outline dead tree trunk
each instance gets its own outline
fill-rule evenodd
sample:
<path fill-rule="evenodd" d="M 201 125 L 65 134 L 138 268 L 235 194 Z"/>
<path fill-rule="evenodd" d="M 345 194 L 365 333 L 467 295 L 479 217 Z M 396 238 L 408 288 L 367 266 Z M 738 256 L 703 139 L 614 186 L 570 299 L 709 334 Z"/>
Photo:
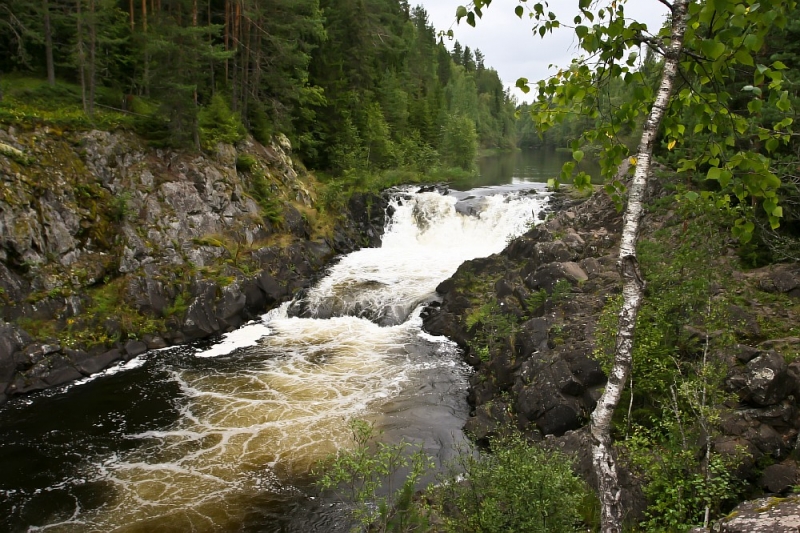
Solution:
<path fill-rule="evenodd" d="M 644 285 L 636 255 L 636 243 L 639 233 L 643 202 L 654 144 L 658 130 L 672 94 L 686 27 L 688 0 L 675 0 L 672 4 L 672 35 L 665 59 L 660 86 L 655 101 L 645 124 L 636 157 L 636 169 L 629 190 L 621 241 L 618 266 L 623 280 L 623 305 L 619 315 L 614 361 L 605 390 L 592 414 L 590 428 L 592 440 L 593 466 L 599 482 L 599 494 L 601 505 L 601 529 L 603 533 L 621 533 L 624 515 L 621 500 L 621 491 L 616 460 L 613 450 L 611 433 L 613 412 L 618 404 L 631 370 L 633 344 L 636 320 L 643 295 Z"/>

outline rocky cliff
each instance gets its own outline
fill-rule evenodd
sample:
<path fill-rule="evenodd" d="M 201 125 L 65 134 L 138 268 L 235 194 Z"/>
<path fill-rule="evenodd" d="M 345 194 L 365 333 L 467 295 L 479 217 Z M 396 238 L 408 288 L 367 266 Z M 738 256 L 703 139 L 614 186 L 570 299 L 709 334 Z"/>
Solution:
<path fill-rule="evenodd" d="M 0 355 L 0 400 L 73 380 L 151 349 L 226 332 L 257 316 L 308 284 L 328 261 L 363 244 L 378 242 L 383 228 L 384 201 L 380 197 L 352 196 L 343 208 L 339 202 L 320 202 L 322 185 L 292 162 L 289 140 L 280 135 L 267 147 L 248 140 L 237 147 L 220 144 L 212 155 L 151 148 L 135 135 L 124 132 L 63 132 L 49 127 L 23 131 L 11 127 L 0 130 Z"/>
<path fill-rule="evenodd" d="M 622 286 L 616 267 L 621 216 L 605 193 L 597 193 L 587 200 L 570 202 L 552 218 L 511 243 L 501 254 L 464 263 L 455 275 L 437 288 L 443 302 L 426 309 L 424 328 L 431 333 L 447 335 L 463 347 L 465 360 L 475 368 L 468 398 L 473 410 L 465 429 L 483 444 L 512 427 L 574 456 L 578 471 L 594 485 L 587 422 L 606 381 L 602 346 L 613 344 L 613 329 L 614 305 Z M 784 493 L 800 482 L 796 461 L 800 423 L 800 341 L 797 335 L 800 309 L 800 265 L 790 263 L 743 271 L 727 228 L 721 228 L 720 255 L 701 259 L 725 274 L 726 283 L 708 285 L 709 302 L 722 309 L 716 323 L 702 312 L 686 310 L 684 316 L 646 315 L 644 320 L 674 320 L 672 341 L 661 339 L 651 349 L 667 353 L 666 366 L 687 368 L 706 358 L 718 373 L 713 384 L 721 398 L 711 444 L 713 453 L 731 457 L 737 466 L 734 475 L 747 484 L 749 492 Z M 682 246 L 693 225 L 711 224 L 706 220 L 678 216 L 675 205 L 665 193 L 654 195 L 654 203 L 667 206 L 649 211 L 644 220 L 640 249 L 659 247 L 669 252 Z M 641 488 L 649 476 L 629 465 L 623 475 L 625 498 L 633 517 L 642 518 L 645 504 Z M 656 421 L 658 401 L 639 393 L 633 413 L 619 406 L 621 430 L 632 420 Z M 648 288 L 647 299 L 657 307 L 660 299 L 677 297 L 658 278 L 675 263 L 649 265 L 644 276 L 655 280 Z M 659 360 L 654 357 L 634 363 L 644 365 L 645 382 L 637 381 L 635 391 L 655 390 Z M 689 263 L 689 269 L 672 272 L 672 284 L 688 280 L 703 265 Z M 702 465 L 708 431 L 696 430 L 697 463 Z"/>

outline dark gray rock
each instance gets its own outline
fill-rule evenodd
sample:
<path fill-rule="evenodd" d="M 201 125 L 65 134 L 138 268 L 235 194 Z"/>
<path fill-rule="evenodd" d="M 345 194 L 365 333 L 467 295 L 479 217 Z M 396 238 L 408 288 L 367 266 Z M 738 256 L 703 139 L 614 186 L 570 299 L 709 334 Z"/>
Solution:
<path fill-rule="evenodd" d="M 130 340 L 125 343 L 125 359 L 129 360 L 133 358 L 146 352 L 148 348 L 147 344 L 141 341 L 137 340 Z"/>
<path fill-rule="evenodd" d="M 215 312 L 215 302 L 217 298 L 218 287 L 217 284 L 211 281 L 201 280 L 196 283 L 192 292 L 195 297 L 188 309 L 186 315 L 182 328 L 183 334 L 189 339 L 203 338 L 212 334 L 219 332 L 221 328 Z"/>
<path fill-rule="evenodd" d="M 773 351 L 767 351 L 746 364 L 745 381 L 748 400 L 758 405 L 765 406 L 778 403 L 789 394 L 792 384 L 787 373 L 787 365 L 783 357 Z"/>
<path fill-rule="evenodd" d="M 749 346 L 741 344 L 735 344 L 733 348 L 732 352 L 738 360 L 745 364 L 752 360 L 762 352 L 759 349 Z"/>
<path fill-rule="evenodd" d="M 730 459 L 732 463 L 737 465 L 733 472 L 735 476 L 741 479 L 752 479 L 755 473 L 757 462 L 763 455 L 754 444 L 742 437 L 722 435 L 716 438 L 713 443 L 713 447 L 714 451 Z"/>
<path fill-rule="evenodd" d="M 230 326 L 236 327 L 242 323 L 241 313 L 246 304 L 246 297 L 240 290 L 238 282 L 222 288 L 222 296 L 216 303 L 216 316 Z"/>
<path fill-rule="evenodd" d="M 750 312 L 742 307 L 731 304 L 728 308 L 728 317 L 735 334 L 741 338 L 751 340 L 760 340 L 763 336 L 756 315 Z"/>
<path fill-rule="evenodd" d="M 122 359 L 122 354 L 120 350 L 116 349 L 113 349 L 96 356 L 88 358 L 80 362 L 76 367 L 83 375 L 88 376 L 106 368 L 112 364 Z"/>
<path fill-rule="evenodd" d="M 307 239 L 309 235 L 309 227 L 307 221 L 296 208 L 289 204 L 284 204 L 283 209 L 283 218 L 285 226 L 291 233 L 300 238 Z"/>
<path fill-rule="evenodd" d="M 52 362 L 50 371 L 43 377 L 43 381 L 50 387 L 64 384 L 82 378 L 83 374 L 65 360 L 60 358 L 62 362 L 58 363 Z"/>
<path fill-rule="evenodd" d="M 594 359 L 587 356 L 585 352 L 579 351 L 572 351 L 564 354 L 563 356 L 573 374 L 581 383 L 584 387 L 591 387 L 597 385 L 602 385 L 606 383 L 606 377 L 599 363 Z"/>
<path fill-rule="evenodd" d="M 163 337 L 156 335 L 145 335 L 142 340 L 146 345 L 148 350 L 152 350 L 161 349 L 169 346 Z"/>
<path fill-rule="evenodd" d="M 530 384 L 522 387 L 517 396 L 515 407 L 518 414 L 536 425 L 543 435 L 561 435 L 567 431 L 581 427 L 582 413 L 581 401 L 573 397 L 563 395 L 552 376 L 543 379 L 537 376 Z"/>
<path fill-rule="evenodd" d="M 524 280 L 525 285 L 532 290 L 544 289 L 550 294 L 559 280 L 565 280 L 574 285 L 588 280 L 588 276 L 578 264 L 573 262 L 564 262 L 562 263 L 550 263 L 538 268 Z"/>
<path fill-rule="evenodd" d="M 800 470 L 794 461 L 786 461 L 782 463 L 770 465 L 764 469 L 758 481 L 758 485 L 764 490 L 768 492 L 777 494 L 787 492 L 792 490 L 794 486 L 800 483 Z"/>
<path fill-rule="evenodd" d="M 263 271 L 256 279 L 257 286 L 263 291 L 265 299 L 266 306 L 270 306 L 282 300 L 288 293 L 285 287 L 278 283 L 278 282 L 269 272 Z"/>
<path fill-rule="evenodd" d="M 480 445 L 484 446 L 489 445 L 491 438 L 504 434 L 513 426 L 513 418 L 511 414 L 509 406 L 502 402 L 497 401 L 493 401 L 477 407 L 473 415 L 467 421 L 464 428 L 465 432 L 473 437 Z"/>

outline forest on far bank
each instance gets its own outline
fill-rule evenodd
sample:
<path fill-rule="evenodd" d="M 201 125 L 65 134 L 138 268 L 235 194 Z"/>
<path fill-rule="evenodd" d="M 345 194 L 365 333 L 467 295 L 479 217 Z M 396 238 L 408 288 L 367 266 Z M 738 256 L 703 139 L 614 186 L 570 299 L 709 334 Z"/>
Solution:
<path fill-rule="evenodd" d="M 220 141 L 234 142 L 249 132 L 264 143 L 275 133 L 287 134 L 304 165 L 339 176 L 348 171 L 373 172 L 391 168 L 422 170 L 437 165 L 469 169 L 479 148 L 510 149 L 516 146 L 515 104 L 496 72 L 485 64 L 482 53 L 456 43 L 449 52 L 423 7 L 411 7 L 406 0 L 136 0 L 7 0 L 0 5 L 0 85 L 4 90 L 0 118 L 6 122 L 34 120 L 45 110 L 51 120 L 63 119 L 72 126 L 128 125 L 157 146 L 208 148 Z"/>

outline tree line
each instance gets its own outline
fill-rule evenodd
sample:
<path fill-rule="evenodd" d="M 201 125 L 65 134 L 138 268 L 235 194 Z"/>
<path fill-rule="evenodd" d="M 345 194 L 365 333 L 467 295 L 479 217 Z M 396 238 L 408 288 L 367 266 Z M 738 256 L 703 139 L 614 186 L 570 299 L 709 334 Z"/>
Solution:
<path fill-rule="evenodd" d="M 141 118 L 141 131 L 155 142 L 176 146 L 202 146 L 203 122 L 226 121 L 232 125 L 206 141 L 237 139 L 246 129 L 264 143 L 276 132 L 287 134 L 306 165 L 335 173 L 409 166 L 428 168 L 433 161 L 469 169 L 477 148 L 509 148 L 516 145 L 515 105 L 495 70 L 485 66 L 482 54 L 456 43 L 450 53 L 422 7 L 411 8 L 406 0 L 4 0 L 0 5 L 0 70 L 9 81 L 21 75 L 46 77 L 52 87 L 57 81 L 80 85 L 80 104 L 90 117 L 98 105 L 122 109 Z"/>

